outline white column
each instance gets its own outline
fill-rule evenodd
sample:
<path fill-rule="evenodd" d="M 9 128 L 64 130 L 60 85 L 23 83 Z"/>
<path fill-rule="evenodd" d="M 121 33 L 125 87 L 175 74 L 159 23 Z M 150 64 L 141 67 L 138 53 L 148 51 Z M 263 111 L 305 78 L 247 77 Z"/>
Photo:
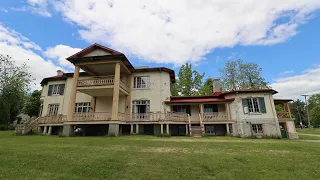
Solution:
<path fill-rule="evenodd" d="M 44 126 L 43 135 L 46 135 L 47 131 L 47 126 Z"/>
<path fill-rule="evenodd" d="M 189 125 L 187 124 L 185 125 L 186 131 L 186 135 L 188 135 L 188 133 Z"/>
<path fill-rule="evenodd" d="M 169 124 L 166 124 L 166 132 L 168 136 L 169 134 Z"/>
<path fill-rule="evenodd" d="M 136 124 L 136 134 L 139 134 L 139 124 Z"/>
<path fill-rule="evenodd" d="M 49 126 L 48 132 L 47 135 L 51 135 L 52 131 L 52 126 Z"/>
<path fill-rule="evenodd" d="M 130 129 L 130 134 L 131 134 L 135 133 L 133 131 L 133 124 L 129 125 L 131 126 Z"/>
<path fill-rule="evenodd" d="M 159 125 L 161 126 L 160 130 L 161 132 L 161 136 L 163 133 L 163 124 Z"/>
<path fill-rule="evenodd" d="M 226 124 L 227 135 L 230 135 L 229 128 L 229 124 Z"/>

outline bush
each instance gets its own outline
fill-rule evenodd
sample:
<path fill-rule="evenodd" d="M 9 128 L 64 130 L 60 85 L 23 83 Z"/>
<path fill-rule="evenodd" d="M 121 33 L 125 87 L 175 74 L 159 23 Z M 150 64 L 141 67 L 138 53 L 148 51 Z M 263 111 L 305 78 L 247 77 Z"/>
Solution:
<path fill-rule="evenodd" d="M 62 137 L 60 138 L 67 137 L 64 135 L 63 134 L 60 130 L 58 133 L 58 137 Z"/>
<path fill-rule="evenodd" d="M 0 124 L 0 131 L 8 131 L 9 130 L 10 131 L 15 130 L 15 127 L 11 125 L 6 125 L 2 124 L 1 126 Z"/>

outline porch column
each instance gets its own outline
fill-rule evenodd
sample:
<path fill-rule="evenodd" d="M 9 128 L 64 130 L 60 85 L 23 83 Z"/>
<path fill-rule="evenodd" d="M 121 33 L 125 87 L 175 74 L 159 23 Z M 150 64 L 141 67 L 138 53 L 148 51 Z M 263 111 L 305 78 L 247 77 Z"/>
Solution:
<path fill-rule="evenodd" d="M 188 135 L 188 128 L 189 130 L 188 124 L 185 125 L 186 131 L 186 135 Z"/>
<path fill-rule="evenodd" d="M 290 118 L 292 118 L 290 107 L 289 103 L 285 104 L 287 105 L 287 107 L 289 114 Z"/>
<path fill-rule="evenodd" d="M 131 134 L 135 133 L 133 131 L 133 124 L 131 124 L 130 127 L 130 134 Z"/>
<path fill-rule="evenodd" d="M 136 124 L 136 134 L 139 134 L 139 124 Z"/>
<path fill-rule="evenodd" d="M 77 84 L 79 76 L 80 67 L 77 65 L 75 65 L 75 69 L 72 82 L 70 98 L 68 109 L 67 119 L 68 121 L 72 121 L 74 110 L 75 112 L 75 105 L 77 90 Z"/>
<path fill-rule="evenodd" d="M 52 126 L 49 126 L 48 132 L 47 135 L 51 135 L 52 133 Z"/>
<path fill-rule="evenodd" d="M 125 113 L 126 115 L 130 115 L 132 113 L 130 113 L 132 108 L 131 105 L 132 107 L 131 102 L 131 91 L 132 81 L 132 77 L 131 75 L 126 78 L 128 78 L 127 80 L 127 84 L 129 93 L 126 97 L 126 102 Z"/>
<path fill-rule="evenodd" d="M 204 116 L 204 104 L 200 104 L 199 107 L 200 105 L 200 122 L 201 134 L 204 135 L 205 134 L 205 130 L 203 122 Z"/>
<path fill-rule="evenodd" d="M 169 124 L 166 124 L 166 132 L 168 136 L 169 134 Z"/>
<path fill-rule="evenodd" d="M 229 124 L 226 124 L 227 135 L 230 135 L 229 126 Z"/>
<path fill-rule="evenodd" d="M 163 124 L 160 124 L 161 128 L 160 126 L 160 133 L 162 136 L 163 132 Z"/>
<path fill-rule="evenodd" d="M 225 103 L 226 110 L 228 118 L 228 120 L 231 120 L 230 111 L 229 104 L 227 103 Z"/>
<path fill-rule="evenodd" d="M 115 68 L 114 83 L 113 98 L 112 111 L 112 115 L 111 119 L 114 120 L 118 120 L 118 114 L 119 98 L 120 81 L 120 62 L 118 62 L 115 64 Z"/>
<path fill-rule="evenodd" d="M 96 97 L 93 97 L 92 95 L 91 99 L 90 108 L 91 106 L 91 111 L 89 112 L 95 112 L 96 101 Z"/>
<path fill-rule="evenodd" d="M 44 126 L 43 134 L 44 136 L 47 132 L 47 126 Z"/>

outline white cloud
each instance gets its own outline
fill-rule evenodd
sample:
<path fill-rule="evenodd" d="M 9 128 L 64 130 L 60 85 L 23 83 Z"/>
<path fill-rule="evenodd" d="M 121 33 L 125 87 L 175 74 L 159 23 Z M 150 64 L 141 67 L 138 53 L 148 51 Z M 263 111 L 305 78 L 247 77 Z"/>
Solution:
<path fill-rule="evenodd" d="M 317 66 L 317 67 L 310 69 L 307 70 L 298 75 L 282 78 L 275 79 L 273 84 L 271 84 L 271 87 L 279 92 L 280 93 L 276 95 L 276 97 L 287 98 L 296 99 L 301 98 L 302 93 L 303 94 L 307 94 L 312 95 L 310 94 L 320 93 L 320 66 Z"/>
<path fill-rule="evenodd" d="M 48 4 L 47 0 L 27 0 L 28 5 L 18 8 L 12 8 L 12 10 L 18 11 L 29 12 L 33 14 L 42 16 L 47 17 L 52 17 L 52 16 L 48 9 Z"/>
<path fill-rule="evenodd" d="M 8 13 L 8 10 L 4 8 L 1 8 L 0 6 L 0 11 L 3 12 Z"/>
<path fill-rule="evenodd" d="M 49 1 L 54 5 L 55 9 L 61 13 L 67 21 L 77 24 L 80 28 L 79 33 L 81 37 L 89 42 L 97 41 L 108 45 L 115 49 L 126 53 L 130 53 L 145 60 L 160 63 L 168 63 L 181 64 L 187 61 L 196 62 L 202 60 L 204 56 L 216 48 L 227 47 L 232 47 L 236 45 L 270 45 L 283 42 L 287 40 L 298 33 L 298 27 L 309 19 L 312 12 L 320 8 L 320 0 L 270 0 L 266 1 L 256 0 L 244 0 L 240 1 L 234 0 L 198 1 L 176 0 L 137 0 L 133 1 L 125 0 L 89 0 L 85 1 L 67 0 Z"/>
<path fill-rule="evenodd" d="M 59 64 L 63 65 L 64 66 L 72 67 L 73 66 L 70 62 L 66 60 L 66 58 L 82 50 L 83 49 L 77 48 L 73 48 L 69 46 L 59 44 L 61 45 L 56 45 L 55 47 L 51 47 L 47 48 L 45 52 L 44 53 L 45 56 L 49 58 L 53 58 L 58 60 Z"/>
<path fill-rule="evenodd" d="M 7 55 L 11 56 L 13 61 L 15 61 L 17 65 L 21 65 L 25 63 L 29 66 L 33 77 L 35 78 L 34 84 L 32 84 L 32 89 L 40 89 L 40 82 L 43 78 L 56 75 L 57 70 L 62 68 L 49 61 L 44 60 L 42 57 L 37 54 L 41 48 L 36 44 L 32 42 L 27 38 L 23 36 L 17 32 L 9 28 L 4 26 L 0 22 L 0 54 Z"/>

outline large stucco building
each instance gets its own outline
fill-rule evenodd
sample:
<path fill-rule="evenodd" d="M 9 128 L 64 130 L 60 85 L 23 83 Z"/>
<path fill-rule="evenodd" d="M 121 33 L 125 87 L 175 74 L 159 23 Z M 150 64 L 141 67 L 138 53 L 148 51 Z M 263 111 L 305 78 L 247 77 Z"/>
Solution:
<path fill-rule="evenodd" d="M 163 134 L 174 135 L 190 135 L 194 136 L 211 135 L 227 135 L 245 137 L 271 137 L 275 138 L 286 137 L 293 139 L 298 138 L 288 104 L 292 100 L 276 99 L 272 96 L 278 92 L 271 89 L 256 89 L 221 92 L 218 79 L 213 80 L 214 92 L 211 96 L 185 96 L 175 97 L 171 96 L 171 86 L 175 81 L 175 75 L 173 70 L 163 67 L 152 68 L 146 67 L 133 67 L 124 54 L 97 44 L 95 44 L 67 58 L 75 67 L 74 73 L 65 73 L 58 71 L 56 76 L 44 78 L 41 83 L 43 88 L 41 99 L 42 103 L 39 118 L 35 119 L 23 128 L 24 133 L 35 127 L 44 134 L 56 134 L 61 131 L 66 137 L 74 134 L 91 135 L 106 135 L 139 134 L 159 135 Z M 281 114 L 275 110 L 275 104 L 281 104 L 284 110 Z"/>

